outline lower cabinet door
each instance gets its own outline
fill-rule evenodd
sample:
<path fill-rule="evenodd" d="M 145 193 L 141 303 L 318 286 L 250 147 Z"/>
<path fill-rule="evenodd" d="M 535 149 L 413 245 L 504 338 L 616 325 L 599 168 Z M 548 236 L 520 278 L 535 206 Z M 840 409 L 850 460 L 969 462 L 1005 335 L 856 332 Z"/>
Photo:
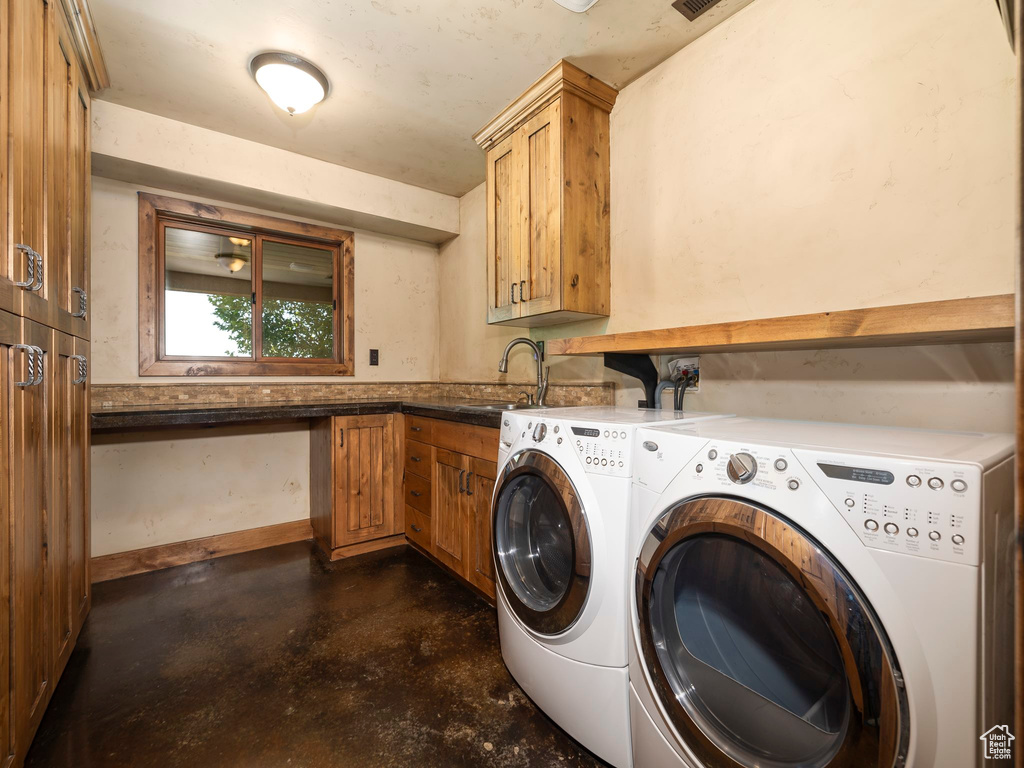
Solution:
<path fill-rule="evenodd" d="M 90 446 L 91 442 L 90 419 L 90 343 L 80 338 L 74 338 L 76 362 L 67 373 L 72 383 L 70 398 L 70 463 L 69 474 L 72 491 L 69 504 L 70 586 L 73 626 L 73 635 L 77 636 L 91 607 L 90 552 Z"/>
<path fill-rule="evenodd" d="M 51 661 L 47 622 L 46 558 L 47 536 L 45 517 L 49 493 L 48 445 L 49 429 L 48 419 L 52 385 L 51 368 L 54 364 L 53 335 L 51 330 L 28 320 L 23 320 L 22 342 L 29 348 L 19 347 L 13 357 L 14 386 L 12 399 L 13 457 L 12 555 L 13 567 L 12 601 L 13 605 L 12 651 L 14 658 L 13 707 L 17 740 L 15 751 L 21 759 L 42 715 L 49 693 Z"/>
<path fill-rule="evenodd" d="M 50 449 L 50 495 L 47 519 L 47 574 L 49 601 L 51 667 L 55 670 L 61 670 L 70 654 L 74 629 L 73 599 L 71 595 L 71 544 L 72 510 L 71 447 L 72 433 L 72 401 L 77 375 L 77 361 L 75 357 L 74 337 L 53 331 L 52 364 L 46 372 L 51 386 L 52 396 L 49 409 Z"/>
<path fill-rule="evenodd" d="M 368 416 L 335 417 L 333 421 L 335 446 L 333 490 L 334 500 L 334 548 L 396 534 L 396 471 L 395 464 L 396 446 L 393 414 Z"/>
<path fill-rule="evenodd" d="M 13 762 L 16 742 L 12 694 L 14 655 L 9 639 L 13 625 L 12 582 L 12 558 L 11 521 L 14 505 L 14 472 L 13 451 L 14 385 L 19 358 L 23 353 L 16 347 L 21 341 L 21 320 L 9 313 L 0 310 L 0 636 L 3 640 L 0 644 L 0 767 L 5 768 Z"/>
<path fill-rule="evenodd" d="M 48 411 L 50 435 L 49 462 L 50 478 L 49 487 L 50 493 L 47 520 L 47 576 L 49 600 L 49 642 L 54 680 L 65 666 L 89 607 L 87 466 L 89 441 L 87 380 L 88 374 L 88 342 L 53 331 L 53 364 L 47 372 L 52 394 Z"/>
<path fill-rule="evenodd" d="M 434 483 L 434 505 L 432 519 L 432 552 L 436 558 L 459 575 L 465 576 L 465 515 L 464 494 L 466 474 L 465 457 L 458 453 L 438 448 L 436 452 Z"/>
<path fill-rule="evenodd" d="M 491 518 L 491 502 L 496 480 L 497 468 L 496 463 L 474 458 L 468 458 L 469 470 L 465 484 L 467 489 L 465 499 L 467 507 L 465 517 L 469 557 L 466 563 L 466 577 L 472 584 L 492 598 L 496 596 L 495 587 L 495 577 L 492 553 Z"/>

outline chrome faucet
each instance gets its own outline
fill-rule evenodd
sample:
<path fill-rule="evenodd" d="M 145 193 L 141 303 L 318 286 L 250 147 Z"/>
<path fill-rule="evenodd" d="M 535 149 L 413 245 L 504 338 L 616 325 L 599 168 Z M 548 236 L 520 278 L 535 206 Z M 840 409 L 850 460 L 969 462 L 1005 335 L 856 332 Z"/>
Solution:
<path fill-rule="evenodd" d="M 510 341 L 506 347 L 499 363 L 498 369 L 500 373 L 508 373 L 508 356 L 511 349 L 518 344 L 525 344 L 532 348 L 537 364 L 537 382 L 536 405 L 542 407 L 545 403 L 550 367 L 544 368 L 541 353 L 539 346 L 529 338 L 519 337 Z M 528 397 L 528 404 L 533 404 L 532 398 Z"/>

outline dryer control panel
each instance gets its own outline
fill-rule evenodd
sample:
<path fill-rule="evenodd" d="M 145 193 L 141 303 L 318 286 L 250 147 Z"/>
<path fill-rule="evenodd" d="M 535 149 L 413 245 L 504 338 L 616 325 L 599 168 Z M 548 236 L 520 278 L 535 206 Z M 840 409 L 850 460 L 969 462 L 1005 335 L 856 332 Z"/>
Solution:
<path fill-rule="evenodd" d="M 809 474 L 865 544 L 870 547 L 972 565 L 980 563 L 981 541 L 980 511 L 982 502 L 982 480 L 980 468 L 971 464 L 929 462 L 865 456 L 838 455 L 795 449 L 795 454 Z"/>
<path fill-rule="evenodd" d="M 820 515 L 839 515 L 867 547 L 968 565 L 978 565 L 981 560 L 982 474 L 975 464 L 917 461 L 870 455 L 841 454 L 712 440 L 707 442 L 681 471 L 694 495 L 723 493 L 762 502 L 812 532 L 828 521 Z M 638 485 L 649 487 L 664 460 L 659 450 L 638 465 L 636 479 Z"/>
<path fill-rule="evenodd" d="M 574 424 L 566 421 L 566 439 L 570 440 L 584 467 L 588 472 L 620 477 L 631 477 L 631 469 L 630 453 L 632 446 L 631 431 L 619 425 L 610 425 L 594 423 L 584 423 Z"/>

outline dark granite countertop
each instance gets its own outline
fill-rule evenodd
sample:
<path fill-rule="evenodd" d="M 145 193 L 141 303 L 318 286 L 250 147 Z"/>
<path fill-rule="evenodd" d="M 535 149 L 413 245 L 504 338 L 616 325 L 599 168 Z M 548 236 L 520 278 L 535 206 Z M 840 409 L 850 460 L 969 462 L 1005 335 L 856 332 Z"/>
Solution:
<path fill-rule="evenodd" d="M 445 399 L 386 399 L 382 400 L 342 400 L 293 402 L 289 401 L 248 404 L 218 404 L 190 402 L 177 404 L 150 404 L 95 409 L 91 415 L 91 428 L 93 432 L 109 432 L 152 428 L 244 424 L 286 420 L 305 419 L 339 415 L 361 415 L 391 413 L 403 413 L 495 428 L 500 427 L 501 411 L 486 409 L 487 401 Z"/>

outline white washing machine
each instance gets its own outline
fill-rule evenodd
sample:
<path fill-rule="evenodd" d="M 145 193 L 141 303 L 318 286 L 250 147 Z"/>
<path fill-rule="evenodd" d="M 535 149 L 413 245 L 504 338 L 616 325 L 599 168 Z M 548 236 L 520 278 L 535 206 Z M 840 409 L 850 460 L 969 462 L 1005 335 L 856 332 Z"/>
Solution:
<path fill-rule="evenodd" d="M 655 410 L 600 408 L 567 408 L 509 412 L 503 416 L 500 434 L 499 471 L 492 502 L 492 537 L 497 585 L 499 632 L 503 657 L 514 678 L 544 712 L 588 749 L 618 768 L 632 765 L 628 705 L 628 512 L 632 473 L 633 435 L 638 425 L 679 420 L 682 414 Z M 711 418 L 700 414 L 688 418 Z"/>
<path fill-rule="evenodd" d="M 1013 436 L 929 431 L 739 418 L 638 430 L 633 493 L 635 563 L 631 581 L 630 700 L 634 762 L 640 768 L 800 767 L 805 768 L 968 768 L 983 765 L 981 735 L 993 726 L 1013 724 Z"/>

